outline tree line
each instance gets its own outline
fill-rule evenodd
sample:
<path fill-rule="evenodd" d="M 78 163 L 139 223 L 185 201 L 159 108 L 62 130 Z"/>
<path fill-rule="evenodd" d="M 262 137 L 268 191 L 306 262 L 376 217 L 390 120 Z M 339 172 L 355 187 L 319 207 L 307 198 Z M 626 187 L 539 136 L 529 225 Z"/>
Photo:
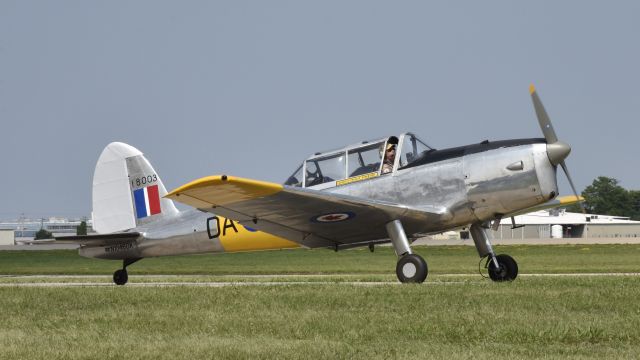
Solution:
<path fill-rule="evenodd" d="M 614 178 L 600 176 L 593 181 L 593 183 L 585 188 L 581 195 L 585 198 L 584 206 L 587 213 L 598 214 L 629 217 L 633 220 L 640 220 L 640 191 L 636 190 L 628 190 L 619 185 L 619 181 Z M 581 212 L 580 206 L 576 204 L 567 208 L 567 211 L 576 212 Z"/>

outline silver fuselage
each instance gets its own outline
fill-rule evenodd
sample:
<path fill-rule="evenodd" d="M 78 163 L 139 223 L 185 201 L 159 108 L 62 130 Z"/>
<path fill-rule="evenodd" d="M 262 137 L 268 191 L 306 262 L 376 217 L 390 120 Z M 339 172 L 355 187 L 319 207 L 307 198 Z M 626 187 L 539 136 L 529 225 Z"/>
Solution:
<path fill-rule="evenodd" d="M 437 224 L 425 224 L 419 232 L 430 233 L 443 231 L 481 221 L 486 221 L 502 215 L 511 213 L 546 202 L 557 195 L 556 168 L 548 161 L 545 143 L 532 144 L 481 151 L 419 166 L 401 169 L 390 175 L 377 177 L 364 182 L 354 183 L 326 190 L 342 194 L 397 203 L 428 211 L 435 209 L 445 209 L 450 215 Z"/>
<path fill-rule="evenodd" d="M 437 233 L 479 222 L 484 222 L 546 202 L 557 195 L 556 169 L 548 159 L 546 145 L 543 139 L 520 141 L 516 140 L 472 145 L 465 147 L 435 151 L 424 164 L 397 169 L 393 173 L 344 185 L 331 187 L 322 186 L 322 190 L 357 197 L 385 201 L 444 214 L 439 221 L 411 226 L 405 229 L 409 238 L 422 234 Z M 140 258 L 183 254 L 228 252 L 224 240 L 236 237 L 242 241 L 260 241 L 260 233 L 249 230 L 236 222 L 194 209 L 180 212 L 174 215 L 161 217 L 132 230 L 143 234 L 135 243 L 101 247 L 81 247 L 80 252 L 81 256 L 109 259 Z M 257 249 L 295 247 L 284 240 L 280 242 L 270 239 L 272 246 L 265 245 Z M 233 251 L 248 251 L 250 247 L 238 247 Z"/>

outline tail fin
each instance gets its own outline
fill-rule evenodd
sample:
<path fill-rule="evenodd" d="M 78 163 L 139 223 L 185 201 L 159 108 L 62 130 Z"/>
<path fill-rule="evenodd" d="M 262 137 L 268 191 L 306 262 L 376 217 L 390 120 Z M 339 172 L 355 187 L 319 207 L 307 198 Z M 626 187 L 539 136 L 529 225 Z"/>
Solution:
<path fill-rule="evenodd" d="M 109 233 L 127 230 L 148 222 L 151 218 L 179 213 L 171 200 L 163 198 L 167 192 L 161 180 L 151 165 L 139 150 L 129 145 L 118 142 L 112 142 L 104 149 L 99 158 L 94 172 L 93 185 L 93 228 L 99 233 Z"/>

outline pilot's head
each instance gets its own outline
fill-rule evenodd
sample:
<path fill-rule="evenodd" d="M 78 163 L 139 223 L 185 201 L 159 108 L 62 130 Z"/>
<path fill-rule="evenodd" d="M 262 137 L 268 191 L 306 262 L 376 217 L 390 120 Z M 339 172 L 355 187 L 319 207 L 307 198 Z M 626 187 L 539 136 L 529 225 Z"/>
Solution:
<path fill-rule="evenodd" d="M 389 143 L 386 145 L 385 154 L 385 159 L 392 159 L 395 157 L 396 151 L 396 144 Z"/>

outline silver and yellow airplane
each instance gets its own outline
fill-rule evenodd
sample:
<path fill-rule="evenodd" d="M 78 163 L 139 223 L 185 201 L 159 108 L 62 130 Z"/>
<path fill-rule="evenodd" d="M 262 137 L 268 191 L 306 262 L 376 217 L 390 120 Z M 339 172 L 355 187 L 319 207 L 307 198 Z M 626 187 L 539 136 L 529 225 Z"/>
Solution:
<path fill-rule="evenodd" d="M 491 245 L 489 228 L 504 218 L 539 209 L 569 204 L 580 201 L 564 161 L 572 149 L 559 140 L 533 86 L 530 91 L 544 138 L 495 141 L 439 150 L 432 148 L 411 133 L 362 142 L 339 149 L 315 154 L 304 161 L 283 185 L 223 175 L 197 179 L 168 193 L 155 170 L 139 150 L 124 143 L 111 143 L 103 151 L 96 165 L 93 181 L 93 226 L 98 235 L 60 237 L 56 240 L 78 242 L 80 255 L 94 258 L 123 260 L 123 266 L 113 274 L 113 281 L 120 286 L 128 282 L 127 267 L 142 258 L 184 254 L 233 252 L 303 247 L 340 249 L 391 243 L 398 258 L 396 273 L 400 281 L 419 283 L 426 279 L 428 271 L 426 260 L 412 251 L 411 244 L 418 237 L 468 226 L 480 258 L 487 258 L 487 270 L 493 281 L 510 281 L 517 277 L 518 265 L 509 255 L 496 255 Z M 556 175 L 558 164 L 562 167 L 569 180 L 575 196 L 559 198 Z M 178 211 L 173 201 L 192 206 L 192 210 Z"/>

